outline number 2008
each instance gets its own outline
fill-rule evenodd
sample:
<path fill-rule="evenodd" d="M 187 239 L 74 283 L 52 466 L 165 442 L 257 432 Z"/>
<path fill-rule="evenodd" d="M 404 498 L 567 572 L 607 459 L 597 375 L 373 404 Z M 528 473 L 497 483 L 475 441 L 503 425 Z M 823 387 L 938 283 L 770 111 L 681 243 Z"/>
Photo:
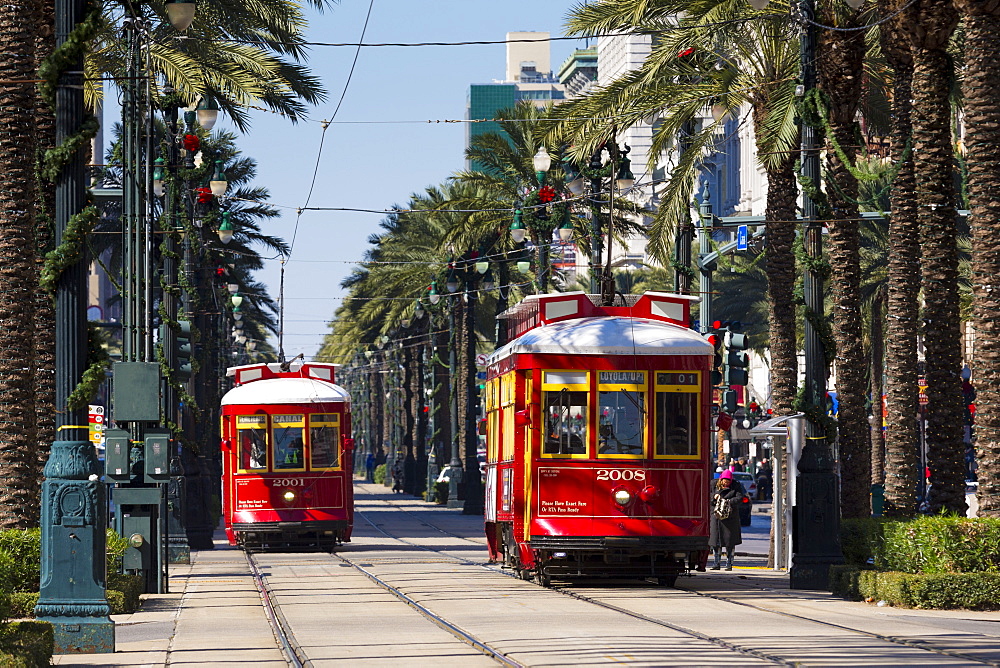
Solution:
<path fill-rule="evenodd" d="M 596 471 L 598 481 L 646 481 L 646 471 L 642 470 L 622 469 L 602 469 Z"/>

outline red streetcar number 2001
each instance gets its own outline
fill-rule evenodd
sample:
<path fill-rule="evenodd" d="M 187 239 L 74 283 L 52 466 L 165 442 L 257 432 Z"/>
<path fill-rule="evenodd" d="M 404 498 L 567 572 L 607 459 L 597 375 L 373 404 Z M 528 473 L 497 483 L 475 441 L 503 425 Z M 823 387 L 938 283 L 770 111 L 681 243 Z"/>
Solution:
<path fill-rule="evenodd" d="M 596 471 L 597 475 L 597 480 L 602 481 L 646 481 L 646 471 L 642 470 L 626 469 L 600 469 Z"/>

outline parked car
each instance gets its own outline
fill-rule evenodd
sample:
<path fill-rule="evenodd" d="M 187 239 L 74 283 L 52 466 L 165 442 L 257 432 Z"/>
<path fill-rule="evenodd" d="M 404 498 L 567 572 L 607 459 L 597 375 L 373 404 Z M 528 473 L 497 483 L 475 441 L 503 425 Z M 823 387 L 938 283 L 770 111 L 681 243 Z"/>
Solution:
<path fill-rule="evenodd" d="M 740 526 L 751 526 L 752 505 L 752 501 L 756 496 L 757 486 L 752 474 L 743 472 L 733 472 L 733 478 L 742 485 L 747 495 L 739 506 Z M 721 473 L 717 472 L 714 476 L 717 479 Z"/>

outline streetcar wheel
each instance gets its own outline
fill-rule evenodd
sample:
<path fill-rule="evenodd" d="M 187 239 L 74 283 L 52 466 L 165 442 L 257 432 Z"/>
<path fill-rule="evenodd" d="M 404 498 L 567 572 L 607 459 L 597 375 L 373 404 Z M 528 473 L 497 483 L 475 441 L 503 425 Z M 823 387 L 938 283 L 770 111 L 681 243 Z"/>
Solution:
<path fill-rule="evenodd" d="M 536 580 L 539 585 L 545 587 L 550 587 L 551 583 L 551 579 L 549 575 L 544 573 L 540 569 L 536 573 Z"/>
<path fill-rule="evenodd" d="M 529 581 L 532 579 L 533 575 L 532 571 L 529 569 L 518 569 L 518 575 L 522 580 Z"/>
<path fill-rule="evenodd" d="M 668 587 L 675 587 L 678 574 L 672 574 L 674 575 L 663 576 L 657 578 L 657 584 L 661 586 Z"/>

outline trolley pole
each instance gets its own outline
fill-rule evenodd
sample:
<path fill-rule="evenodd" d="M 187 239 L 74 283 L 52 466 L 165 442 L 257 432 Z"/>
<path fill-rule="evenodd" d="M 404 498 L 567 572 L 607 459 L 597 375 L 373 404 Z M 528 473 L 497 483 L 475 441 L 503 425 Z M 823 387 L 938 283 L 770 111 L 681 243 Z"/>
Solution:
<path fill-rule="evenodd" d="M 822 277 L 815 269 L 807 268 L 804 279 L 805 317 L 805 385 L 807 406 L 806 436 L 795 482 L 796 493 L 793 510 L 793 558 L 790 573 L 790 588 L 820 590 L 827 588 L 829 566 L 843 561 L 839 540 L 839 490 L 832 450 L 833 434 L 827 434 L 822 420 L 826 414 L 826 393 L 827 371 L 823 341 L 813 323 L 812 315 L 820 319 L 824 314 Z M 798 6 L 801 24 L 801 73 L 803 94 L 816 87 L 816 28 L 811 22 L 815 14 L 815 0 L 800 0 Z M 802 175 L 815 187 L 820 187 L 820 160 L 816 129 L 803 122 L 801 140 Z M 822 225 L 818 222 L 815 202 L 803 192 L 803 216 L 806 254 L 817 263 L 822 257 Z"/>

